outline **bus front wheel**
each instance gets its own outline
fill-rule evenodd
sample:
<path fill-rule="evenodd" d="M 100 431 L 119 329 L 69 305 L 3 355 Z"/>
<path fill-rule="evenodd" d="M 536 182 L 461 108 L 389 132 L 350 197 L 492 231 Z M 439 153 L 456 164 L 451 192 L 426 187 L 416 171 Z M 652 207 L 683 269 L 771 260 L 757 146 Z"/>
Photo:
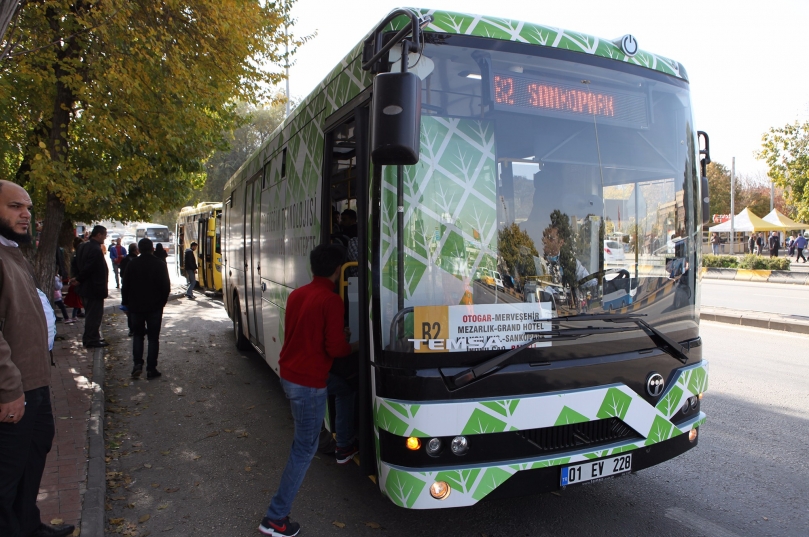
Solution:
<path fill-rule="evenodd" d="M 234 297 L 234 308 L 233 327 L 233 331 L 237 349 L 241 351 L 250 350 L 251 346 L 249 340 L 244 335 L 242 320 L 241 311 L 238 299 Z"/>

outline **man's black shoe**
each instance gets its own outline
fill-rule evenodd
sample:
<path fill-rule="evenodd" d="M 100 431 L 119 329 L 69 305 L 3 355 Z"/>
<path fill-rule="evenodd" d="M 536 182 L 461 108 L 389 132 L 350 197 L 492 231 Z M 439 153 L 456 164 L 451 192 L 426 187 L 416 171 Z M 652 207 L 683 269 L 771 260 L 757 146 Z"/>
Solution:
<path fill-rule="evenodd" d="M 28 535 L 28 537 L 66 537 L 70 535 L 74 532 L 75 528 L 73 525 L 66 525 L 52 526 L 42 523 L 41 523 L 38 529 Z"/>
<path fill-rule="evenodd" d="M 137 378 L 141 376 L 142 372 L 142 366 L 138 366 L 136 365 L 133 369 L 131 373 L 132 378 Z"/>
<path fill-rule="evenodd" d="M 85 344 L 85 347 L 90 348 L 100 348 L 109 346 L 109 343 L 105 341 L 100 341 L 98 342 L 97 342 Z"/>
<path fill-rule="evenodd" d="M 84 318 L 85 316 L 86 315 L 82 312 L 78 312 L 80 313 L 77 313 L 77 317 L 80 318 Z"/>
<path fill-rule="evenodd" d="M 128 333 L 128 337 L 133 337 L 134 334 L 133 331 L 130 330 Z"/>
<path fill-rule="evenodd" d="M 155 369 L 151 370 L 147 370 L 147 379 L 152 379 L 160 377 L 162 373 Z"/>

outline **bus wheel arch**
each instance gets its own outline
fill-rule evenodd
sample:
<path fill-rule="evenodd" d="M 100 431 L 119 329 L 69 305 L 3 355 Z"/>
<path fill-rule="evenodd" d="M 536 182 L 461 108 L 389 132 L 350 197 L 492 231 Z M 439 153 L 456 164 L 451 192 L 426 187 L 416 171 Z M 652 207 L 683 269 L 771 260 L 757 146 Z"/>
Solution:
<path fill-rule="evenodd" d="M 244 334 L 241 310 L 238 295 L 238 293 L 234 292 L 233 297 L 233 315 L 232 319 L 233 325 L 233 333 L 237 350 L 244 351 L 251 349 L 251 345 L 248 339 Z"/>

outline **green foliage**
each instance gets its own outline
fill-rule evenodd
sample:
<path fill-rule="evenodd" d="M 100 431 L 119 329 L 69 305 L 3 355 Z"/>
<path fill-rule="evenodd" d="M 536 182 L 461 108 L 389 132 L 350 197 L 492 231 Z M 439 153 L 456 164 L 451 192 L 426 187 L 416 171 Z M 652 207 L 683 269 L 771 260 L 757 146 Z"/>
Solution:
<path fill-rule="evenodd" d="M 762 136 L 762 150 L 757 153 L 757 158 L 766 162 L 768 166 L 768 175 L 776 184 L 784 188 L 787 200 L 795 209 L 797 219 L 805 222 L 809 217 L 809 121 L 802 123 L 797 122 L 778 128 L 772 128 Z"/>
<path fill-rule="evenodd" d="M 285 116 L 285 106 L 283 102 L 268 106 L 256 106 L 241 101 L 236 108 L 236 112 L 240 120 L 240 125 L 224 133 L 224 138 L 229 147 L 225 150 L 217 150 L 205 164 L 207 176 L 204 188 L 199 193 L 195 193 L 190 204 L 195 204 L 201 201 L 220 201 L 223 197 L 223 189 L 226 182 L 261 144 L 281 123 Z"/>
<path fill-rule="evenodd" d="M 523 277 L 536 275 L 536 270 L 533 257 L 538 257 L 539 254 L 533 241 L 527 232 L 523 231 L 515 222 L 498 232 L 498 251 L 510 270 L 514 270 L 516 268 Z"/>
<path fill-rule="evenodd" d="M 752 254 L 748 254 L 742 257 L 730 255 L 714 255 L 708 254 L 703 256 L 702 261 L 703 267 L 716 268 L 728 268 L 758 270 L 790 270 L 790 258 L 771 258 Z"/>
<path fill-rule="evenodd" d="M 790 270 L 790 258 L 772 258 L 751 254 L 747 254 L 739 260 L 738 268 L 744 269 L 761 270 Z"/>
<path fill-rule="evenodd" d="M 719 255 L 705 254 L 702 259 L 702 266 L 712 268 L 738 268 L 738 260 L 736 256 L 730 255 Z"/>

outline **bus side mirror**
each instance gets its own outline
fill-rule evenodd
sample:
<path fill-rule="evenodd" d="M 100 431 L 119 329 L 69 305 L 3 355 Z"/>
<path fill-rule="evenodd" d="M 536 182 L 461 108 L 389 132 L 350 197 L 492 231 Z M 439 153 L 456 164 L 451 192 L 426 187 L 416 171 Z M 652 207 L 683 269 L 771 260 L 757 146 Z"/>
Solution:
<path fill-rule="evenodd" d="M 371 138 L 371 154 L 375 165 L 412 165 L 418 163 L 420 154 L 421 83 L 420 78 L 413 72 L 402 73 L 382 73 L 375 76 L 373 90 L 373 102 L 371 114 L 372 133 Z"/>
<path fill-rule="evenodd" d="M 709 185 L 708 178 L 704 174 L 701 178 L 701 193 L 702 215 L 702 221 L 703 226 L 710 224 L 712 221 L 710 211 L 710 204 Z"/>

